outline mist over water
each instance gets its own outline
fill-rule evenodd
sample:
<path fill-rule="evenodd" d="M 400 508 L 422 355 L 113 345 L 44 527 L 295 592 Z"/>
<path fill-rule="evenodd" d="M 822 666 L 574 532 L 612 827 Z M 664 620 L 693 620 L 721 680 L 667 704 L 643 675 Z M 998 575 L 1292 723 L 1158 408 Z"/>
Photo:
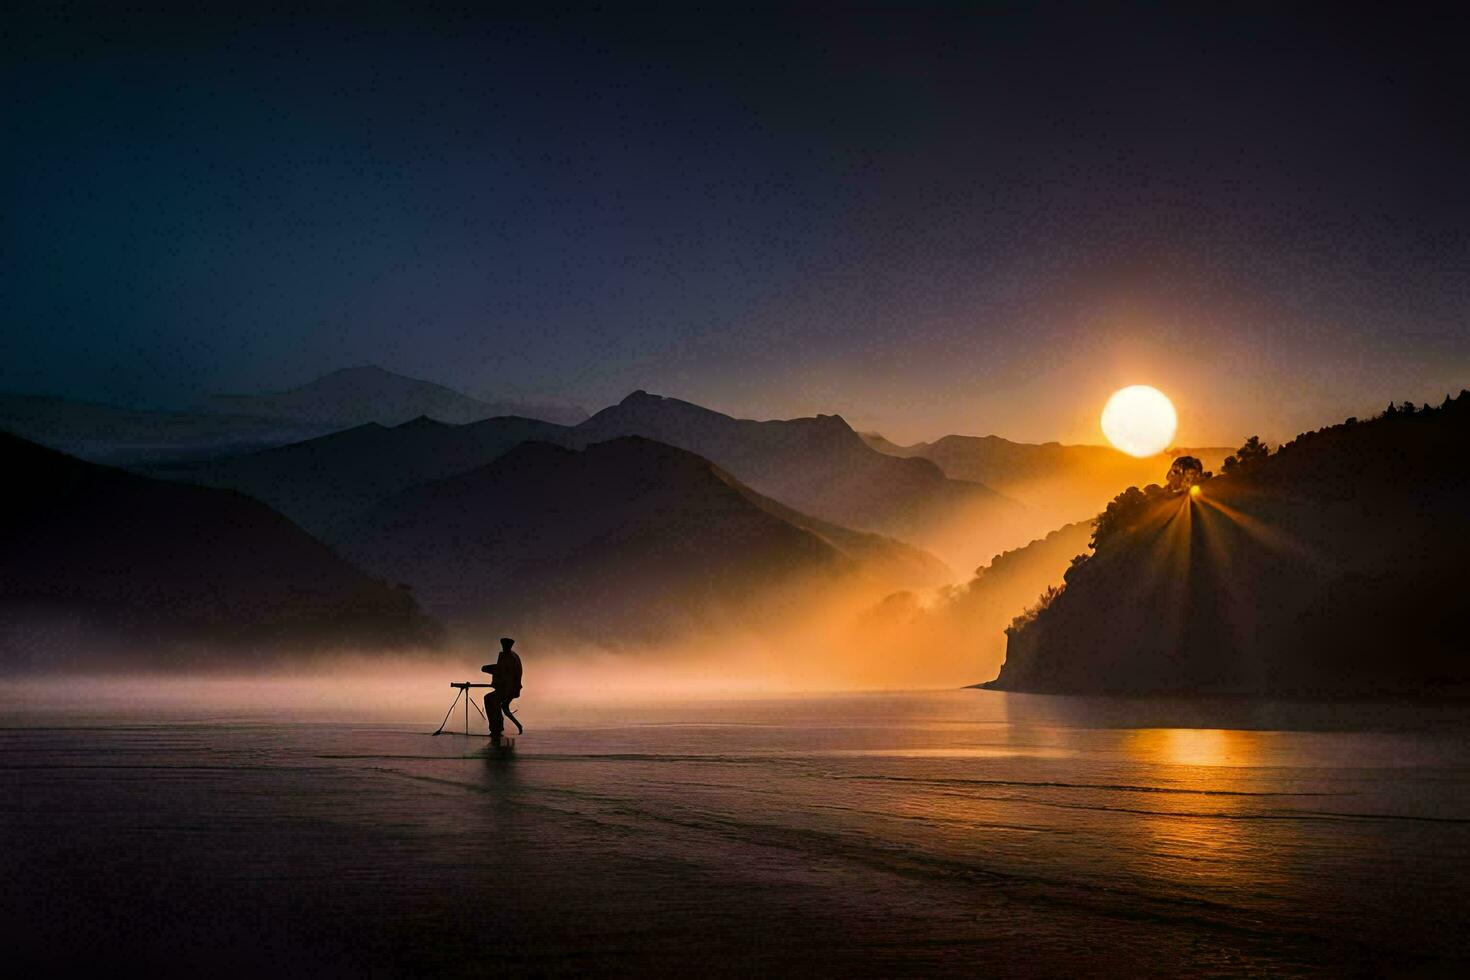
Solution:
<path fill-rule="evenodd" d="M 489 683 L 480 666 L 494 662 L 497 653 L 488 646 L 396 656 L 372 652 L 316 657 L 251 671 L 82 673 L 0 680 L 0 715 L 10 720 L 49 719 L 67 715 L 80 721 L 125 719 L 146 723 L 202 718 L 285 723 L 323 721 L 406 723 L 437 720 L 455 694 L 450 682 Z M 533 712 L 549 705 L 629 705 L 848 691 L 880 691 L 883 679 L 902 680 L 895 668 L 886 676 L 872 664 L 884 651 L 854 648 L 849 663 L 838 664 L 835 650 L 820 658 L 754 637 L 674 647 L 614 650 L 585 647 L 550 652 L 518 643 L 526 668 L 525 693 L 517 706 L 534 705 Z"/>
<path fill-rule="evenodd" d="M 75 678 L 103 678 L 93 697 L 111 705 L 196 699 L 213 705 L 211 691 L 226 691 L 224 706 L 244 699 L 264 705 L 327 704 L 394 706 L 413 696 L 407 692 L 443 689 L 450 680 L 488 680 L 478 668 L 494 660 L 500 634 L 517 636 L 517 649 L 526 658 L 527 684 L 543 696 L 659 698 L 789 692 L 954 688 L 993 678 L 1004 654 L 1003 625 L 1037 596 L 1040 587 L 1029 579 L 987 597 L 986 617 L 978 621 L 951 608 L 958 591 L 952 586 L 896 592 L 854 575 L 835 583 L 787 587 L 764 609 L 709 616 L 710 624 L 673 630 L 666 640 L 608 632 L 601 643 L 574 634 L 579 612 L 574 605 L 556 623 L 505 625 L 495 630 L 455 628 L 443 647 L 396 652 L 381 649 L 321 650 L 263 647 L 249 651 L 200 644 L 189 649 L 182 666 L 169 666 L 176 658 L 162 650 L 145 657 L 114 651 L 105 640 L 59 632 L 30 663 L 63 665 L 65 673 L 38 669 L 24 682 L 41 705 L 62 696 Z M 49 686 L 46 676 L 63 678 Z"/>

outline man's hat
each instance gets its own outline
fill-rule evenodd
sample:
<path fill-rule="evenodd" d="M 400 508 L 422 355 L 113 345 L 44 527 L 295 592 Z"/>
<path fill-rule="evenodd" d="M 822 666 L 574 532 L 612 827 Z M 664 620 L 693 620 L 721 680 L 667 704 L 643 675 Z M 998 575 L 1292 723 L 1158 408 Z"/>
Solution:
<path fill-rule="evenodd" d="M 507 648 L 511 647 L 515 642 L 513 638 L 507 637 L 501 637 L 500 640 L 502 647 Z"/>

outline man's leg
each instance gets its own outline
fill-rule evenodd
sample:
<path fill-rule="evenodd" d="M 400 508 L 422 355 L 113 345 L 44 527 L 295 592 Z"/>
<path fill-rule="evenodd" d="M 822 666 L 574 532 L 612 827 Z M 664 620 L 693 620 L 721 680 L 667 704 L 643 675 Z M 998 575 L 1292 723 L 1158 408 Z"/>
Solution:
<path fill-rule="evenodd" d="M 503 734 L 503 721 L 501 715 L 503 703 L 498 692 L 492 690 L 484 696 L 485 715 L 488 721 L 490 734 L 497 737 Z"/>
<path fill-rule="evenodd" d="M 524 728 L 512 712 L 510 706 L 514 698 L 507 698 L 502 703 L 502 709 L 505 717 L 509 718 L 516 727 L 519 735 L 524 733 Z"/>

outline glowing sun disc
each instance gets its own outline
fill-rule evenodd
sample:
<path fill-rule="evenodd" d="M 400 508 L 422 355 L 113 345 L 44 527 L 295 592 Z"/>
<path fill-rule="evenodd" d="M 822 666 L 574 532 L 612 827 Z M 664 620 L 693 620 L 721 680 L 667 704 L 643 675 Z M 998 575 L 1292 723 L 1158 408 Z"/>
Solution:
<path fill-rule="evenodd" d="M 1112 444 L 1122 451 L 1136 457 L 1147 457 L 1163 451 L 1171 445 L 1177 428 L 1177 415 L 1169 398 L 1156 388 L 1145 385 L 1135 385 L 1120 389 L 1110 397 L 1101 415 L 1101 428 Z"/>

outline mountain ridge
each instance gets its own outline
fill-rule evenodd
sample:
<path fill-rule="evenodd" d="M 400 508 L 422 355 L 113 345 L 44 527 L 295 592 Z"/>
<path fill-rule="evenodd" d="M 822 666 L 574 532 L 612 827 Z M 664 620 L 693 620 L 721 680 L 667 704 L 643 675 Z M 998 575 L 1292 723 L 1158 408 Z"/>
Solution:
<path fill-rule="evenodd" d="M 266 502 L 314 533 L 326 534 L 337 524 L 415 484 L 444 478 L 483 465 L 527 440 L 559 441 L 567 429 L 555 423 L 512 416 L 486 419 L 460 425 L 419 417 L 391 427 L 371 422 L 304 441 L 238 456 L 153 466 L 144 471 L 160 477 L 240 490 Z"/>
<path fill-rule="evenodd" d="M 984 484 L 950 479 L 933 461 L 886 456 L 870 448 L 840 415 L 828 415 L 786 420 L 738 419 L 687 401 L 638 390 L 575 427 L 569 435 L 575 446 L 628 435 L 638 435 L 693 452 L 712 461 L 755 490 L 807 514 L 853 529 L 872 531 L 911 542 L 959 569 L 973 567 L 1003 549 L 1030 539 L 1040 522 L 1020 505 Z"/>
<path fill-rule="evenodd" d="M 6 547 L 0 551 L 0 604 L 5 611 L 0 650 L 8 669 L 35 669 L 90 665 L 104 668 L 124 663 L 218 665 L 225 650 L 246 651 L 251 661 L 269 657 L 273 651 L 354 645 L 369 648 L 433 644 L 438 634 L 407 593 L 368 576 L 276 512 L 243 494 L 158 480 L 81 460 L 7 433 L 0 433 L 0 458 L 19 478 L 9 489 L 1 523 Z"/>
<path fill-rule="evenodd" d="M 580 634 L 606 643 L 613 636 L 649 641 L 750 616 L 765 617 L 794 601 L 804 588 L 858 575 L 873 558 L 841 550 L 832 538 L 792 522 L 782 504 L 767 502 L 709 461 L 686 451 L 637 436 L 597 442 L 581 450 L 540 442 L 525 442 L 482 467 L 403 490 L 337 530 L 332 540 L 344 553 L 379 573 L 410 582 L 428 608 L 463 628 L 495 615 L 499 621 L 535 621 L 542 631 Z M 906 547 L 894 542 L 899 565 L 916 560 Z"/>
<path fill-rule="evenodd" d="M 392 426 L 422 415 L 443 422 L 462 424 L 500 416 L 514 415 L 570 424 L 584 420 L 587 413 L 572 407 L 513 400 L 489 402 L 465 394 L 447 386 L 387 371 L 375 364 L 335 370 L 297 387 L 265 394 L 215 394 L 206 399 L 210 406 L 239 413 L 344 425 L 353 425 L 373 421 Z"/>
<path fill-rule="evenodd" d="M 130 465 L 156 460 L 206 457 L 227 453 L 241 453 L 316 437 L 331 430 L 320 423 L 251 416 L 166 409 L 132 409 L 105 403 L 48 395 L 0 393 L 0 429 L 59 451 L 104 465 Z"/>

